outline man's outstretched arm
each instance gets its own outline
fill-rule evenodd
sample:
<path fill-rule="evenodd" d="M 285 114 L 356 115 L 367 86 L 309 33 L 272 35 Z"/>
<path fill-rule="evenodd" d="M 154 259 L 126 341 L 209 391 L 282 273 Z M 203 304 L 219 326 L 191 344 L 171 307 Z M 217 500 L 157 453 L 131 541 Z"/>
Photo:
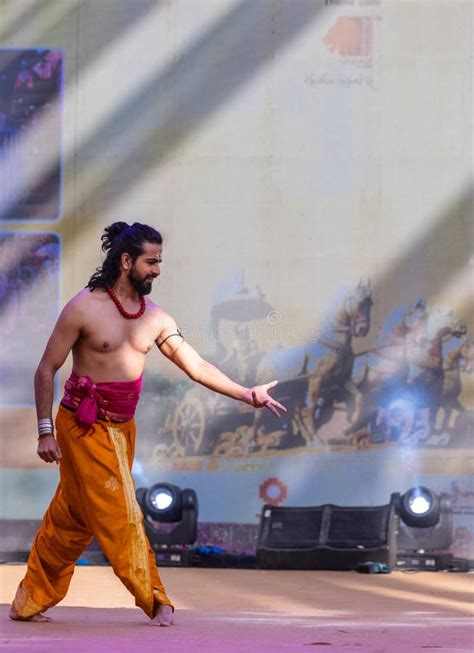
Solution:
<path fill-rule="evenodd" d="M 247 388 L 233 381 L 214 365 L 203 359 L 182 337 L 173 321 L 169 321 L 164 327 L 160 336 L 157 341 L 160 350 L 165 356 L 179 367 L 193 380 L 216 392 L 246 403 L 256 408 L 265 407 L 280 418 L 280 411 L 286 412 L 286 408 L 268 393 L 271 388 L 276 386 L 279 381 L 275 380 L 269 383 Z"/>

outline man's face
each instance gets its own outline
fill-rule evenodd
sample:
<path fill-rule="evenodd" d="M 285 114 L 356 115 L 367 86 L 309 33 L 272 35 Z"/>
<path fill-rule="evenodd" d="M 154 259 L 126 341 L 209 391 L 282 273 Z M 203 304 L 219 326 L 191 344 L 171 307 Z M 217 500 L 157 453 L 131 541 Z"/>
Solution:
<path fill-rule="evenodd" d="M 128 278 L 131 284 L 140 295 L 146 295 L 151 292 L 153 280 L 160 274 L 160 265 L 162 258 L 162 245 L 145 242 L 143 246 L 143 252 L 134 262 L 129 272 Z"/>

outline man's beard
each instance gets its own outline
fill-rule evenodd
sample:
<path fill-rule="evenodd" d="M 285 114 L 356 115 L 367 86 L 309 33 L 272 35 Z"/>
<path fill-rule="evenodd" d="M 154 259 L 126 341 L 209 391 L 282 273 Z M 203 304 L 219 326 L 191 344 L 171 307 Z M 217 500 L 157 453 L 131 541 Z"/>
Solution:
<path fill-rule="evenodd" d="M 146 295 L 150 293 L 152 289 L 152 283 L 153 277 L 149 276 L 142 278 L 137 275 L 133 266 L 128 274 L 128 279 L 133 287 L 139 295 Z"/>

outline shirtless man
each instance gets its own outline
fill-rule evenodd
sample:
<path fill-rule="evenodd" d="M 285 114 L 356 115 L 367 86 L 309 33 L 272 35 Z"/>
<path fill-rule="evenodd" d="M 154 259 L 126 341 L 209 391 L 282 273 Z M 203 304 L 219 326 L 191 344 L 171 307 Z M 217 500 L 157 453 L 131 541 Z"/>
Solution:
<path fill-rule="evenodd" d="M 162 257 L 162 239 L 160 233 L 147 225 L 118 222 L 106 228 L 102 237 L 102 248 L 106 255 L 103 266 L 97 269 L 86 287 L 65 306 L 55 326 L 35 375 L 35 393 L 38 423 L 38 456 L 46 462 L 60 464 L 60 480 L 56 493 L 44 517 L 29 556 L 27 573 L 19 586 L 10 611 L 10 619 L 42 622 L 51 620 L 41 613 L 59 602 L 66 594 L 77 559 L 95 536 L 117 575 L 135 597 L 135 602 L 150 618 L 150 625 L 171 626 L 174 610 L 159 576 L 153 552 L 145 536 L 143 516 L 136 500 L 131 473 L 135 439 L 134 412 L 139 396 L 146 354 L 156 345 L 165 356 L 178 366 L 193 380 L 215 391 L 258 408 L 265 407 L 278 416 L 286 409 L 267 393 L 278 381 L 249 388 L 237 384 L 200 356 L 183 338 L 173 318 L 145 296 L 151 292 L 154 279 L 159 276 Z M 64 363 L 71 350 L 74 368 L 67 382 L 56 420 L 56 437 L 51 416 L 55 375 Z"/>

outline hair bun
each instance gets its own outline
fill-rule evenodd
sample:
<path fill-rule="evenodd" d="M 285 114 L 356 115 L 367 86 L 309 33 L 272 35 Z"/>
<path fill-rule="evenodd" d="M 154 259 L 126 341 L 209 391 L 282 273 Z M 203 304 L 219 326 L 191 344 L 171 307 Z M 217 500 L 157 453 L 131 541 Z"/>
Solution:
<path fill-rule="evenodd" d="M 129 225 L 125 222 L 115 222 L 104 229 L 104 232 L 101 238 L 102 242 L 102 249 L 104 252 L 109 250 L 112 246 L 113 242 L 119 234 L 120 235 Z"/>

